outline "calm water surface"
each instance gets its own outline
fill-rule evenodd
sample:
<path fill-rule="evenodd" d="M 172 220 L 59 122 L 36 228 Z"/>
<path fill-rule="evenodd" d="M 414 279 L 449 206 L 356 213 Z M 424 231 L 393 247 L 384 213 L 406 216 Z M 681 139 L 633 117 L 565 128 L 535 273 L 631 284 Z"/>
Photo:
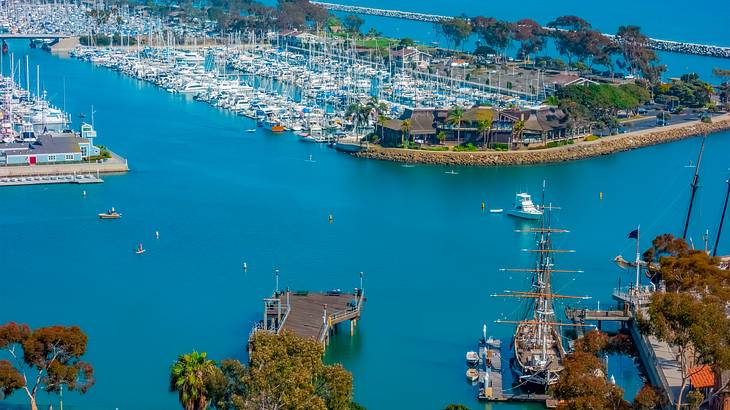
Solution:
<path fill-rule="evenodd" d="M 620 278 L 625 284 L 633 277 L 610 263 L 619 252 L 630 258 L 634 244 L 625 235 L 640 223 L 645 247 L 655 234 L 680 231 L 688 199 L 688 185 L 693 169 L 684 167 L 699 149 L 699 138 L 584 161 L 540 166 L 492 168 L 457 168 L 458 175 L 445 174 L 446 168 L 423 166 L 408 168 L 392 163 L 358 160 L 318 145 L 299 143 L 292 134 L 245 133 L 253 122 L 92 65 L 31 50 L 31 61 L 41 65 L 42 86 L 59 106 L 65 101 L 68 112 L 89 114 L 93 103 L 99 142 L 129 159 L 132 173 L 106 177 L 104 184 L 9 188 L 0 190 L 1 267 L 0 321 L 18 321 L 40 326 L 62 323 L 80 325 L 90 337 L 87 359 L 96 366 L 97 383 L 86 396 L 66 395 L 65 405 L 81 409 L 176 409 L 176 396 L 168 392 L 168 368 L 178 354 L 198 348 L 216 359 L 243 358 L 247 332 L 262 310 L 261 299 L 274 290 L 274 268 L 280 268 L 282 287 L 317 290 L 358 287 L 358 272 L 363 271 L 369 300 L 354 339 L 342 334 L 334 339 L 326 360 L 343 363 L 355 376 L 355 399 L 371 409 L 404 408 L 438 409 L 453 401 L 475 408 L 508 407 L 477 404 L 474 389 L 464 381 L 464 352 L 473 348 L 485 321 L 491 334 L 508 339 L 513 328 L 492 323 L 499 318 L 517 318 L 519 303 L 488 296 L 506 289 L 525 289 L 530 280 L 522 274 L 498 272 L 499 267 L 529 267 L 530 256 L 518 250 L 532 246 L 532 238 L 512 232 L 524 224 L 508 217 L 481 212 L 481 200 L 490 208 L 509 208 L 515 192 L 526 189 L 537 195 L 543 180 L 548 180 L 548 201 L 562 207 L 555 224 L 573 231 L 556 239 L 558 247 L 578 250 L 557 261 L 562 269 L 584 268 L 586 273 L 555 277 L 556 292 L 594 296 L 586 305 L 609 304 L 609 294 Z M 691 234 L 698 246 L 704 229 L 716 226 L 729 170 L 730 133 L 709 137 Z M 631 359 L 611 359 L 610 371 L 632 396 L 641 385 Z M 99 221 L 95 214 L 114 206 L 125 215 L 119 221 Z M 141 241 L 149 251 L 140 257 L 132 251 Z M 730 252 L 730 236 L 726 234 L 720 251 Z M 24 44 L 13 43 L 15 53 L 24 53 Z M 10 401 L 23 403 L 19 393 Z"/>

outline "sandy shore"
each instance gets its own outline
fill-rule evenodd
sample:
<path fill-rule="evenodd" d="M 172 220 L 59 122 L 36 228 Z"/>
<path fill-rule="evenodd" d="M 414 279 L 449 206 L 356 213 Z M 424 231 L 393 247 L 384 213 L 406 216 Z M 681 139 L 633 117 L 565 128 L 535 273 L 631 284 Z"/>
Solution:
<path fill-rule="evenodd" d="M 0 177 L 36 176 L 41 175 L 50 175 L 80 173 L 98 173 L 103 174 L 128 172 L 129 168 L 126 159 L 112 153 L 112 158 L 102 162 L 44 165 L 36 165 L 12 166 L 0 167 Z"/>
<path fill-rule="evenodd" d="M 406 163 L 451 165 L 482 166 L 524 165 L 560 162 L 584 159 L 647 146 L 670 142 L 703 134 L 709 134 L 730 129 L 730 114 L 724 114 L 713 118 L 713 122 L 709 124 L 695 121 L 654 129 L 638 131 L 601 138 L 594 141 L 578 143 L 554 148 L 535 150 L 463 152 L 412 150 L 372 146 L 367 150 L 352 154 L 358 157 Z"/>

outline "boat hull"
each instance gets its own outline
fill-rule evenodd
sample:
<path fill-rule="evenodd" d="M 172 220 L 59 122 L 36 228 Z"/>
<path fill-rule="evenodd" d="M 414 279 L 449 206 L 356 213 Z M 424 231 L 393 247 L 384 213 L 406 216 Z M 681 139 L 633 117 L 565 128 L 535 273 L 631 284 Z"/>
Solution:
<path fill-rule="evenodd" d="M 540 214 L 528 213 L 523 211 L 517 210 L 508 210 L 507 214 L 514 217 L 529 220 L 536 220 L 540 219 L 542 215 Z"/>

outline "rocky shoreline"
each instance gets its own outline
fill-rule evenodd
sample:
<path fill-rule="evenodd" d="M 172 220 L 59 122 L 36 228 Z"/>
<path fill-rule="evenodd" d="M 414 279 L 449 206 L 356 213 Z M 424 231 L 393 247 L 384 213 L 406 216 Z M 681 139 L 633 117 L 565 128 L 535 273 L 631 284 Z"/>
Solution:
<path fill-rule="evenodd" d="M 699 121 L 673 125 L 657 129 L 633 132 L 601 138 L 590 142 L 585 141 L 555 148 L 532 150 L 508 151 L 489 151 L 467 152 L 412 150 L 393 148 L 372 147 L 352 155 L 361 158 L 375 159 L 405 163 L 462 166 L 494 166 L 527 165 L 571 161 L 600 156 L 622 151 L 685 139 L 706 133 L 710 134 L 730 129 L 730 113 L 713 118 L 713 123 L 703 123 Z"/>

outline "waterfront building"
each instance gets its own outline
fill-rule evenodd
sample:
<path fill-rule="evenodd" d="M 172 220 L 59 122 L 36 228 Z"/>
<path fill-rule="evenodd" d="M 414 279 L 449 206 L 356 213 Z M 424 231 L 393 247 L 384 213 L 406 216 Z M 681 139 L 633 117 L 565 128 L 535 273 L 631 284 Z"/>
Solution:
<path fill-rule="evenodd" d="M 512 149 L 527 148 L 584 136 L 589 132 L 589 128 L 577 126 L 567 113 L 556 107 L 547 106 L 536 109 L 517 109 L 497 110 L 491 107 L 477 106 L 464 110 L 460 124 L 449 123 L 450 110 L 429 108 L 407 109 L 399 118 L 386 121 L 383 125 L 377 125 L 376 133 L 382 136 L 382 144 L 388 146 L 399 145 L 404 136 L 413 142 L 424 144 L 442 144 L 453 145 L 458 141 L 462 143 L 471 143 L 477 146 L 488 144 L 513 144 Z M 487 131 L 481 131 L 479 123 L 486 120 L 492 122 Z M 404 121 L 409 121 L 408 132 L 404 132 Z M 440 141 L 438 136 L 443 131 L 444 141 Z M 521 123 L 521 130 L 515 125 Z"/>
<path fill-rule="evenodd" d="M 89 124 L 83 124 L 79 134 L 69 132 L 53 133 L 48 133 L 37 136 L 34 141 L 6 143 L 0 143 L 0 166 L 27 165 L 36 165 L 80 162 L 100 155 L 101 149 L 93 144 L 96 133 Z"/>

